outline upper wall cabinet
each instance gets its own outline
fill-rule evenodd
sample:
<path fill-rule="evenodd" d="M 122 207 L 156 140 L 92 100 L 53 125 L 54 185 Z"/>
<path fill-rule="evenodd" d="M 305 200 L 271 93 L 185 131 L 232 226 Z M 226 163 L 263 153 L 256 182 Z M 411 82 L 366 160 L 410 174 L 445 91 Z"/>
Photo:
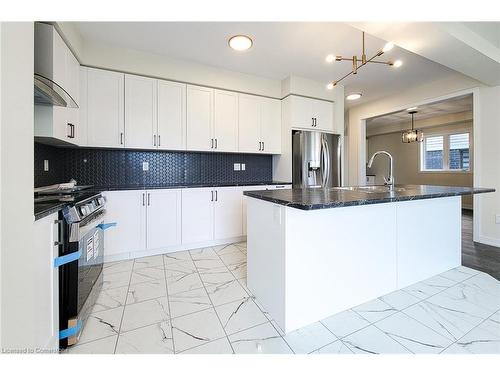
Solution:
<path fill-rule="evenodd" d="M 86 84 L 81 92 L 86 94 L 86 100 L 82 101 L 86 104 L 86 108 L 80 109 L 86 112 L 80 116 L 86 119 L 87 124 L 88 142 L 88 146 L 106 147 L 123 148 L 125 140 L 124 127 L 124 74 L 110 71 L 90 68 L 83 68 L 86 72 Z"/>
<path fill-rule="evenodd" d="M 281 101 L 276 99 L 266 98 L 253 95 L 239 94 L 239 152 L 245 152 L 260 153 L 277 154 L 281 153 Z"/>
<path fill-rule="evenodd" d="M 78 61 L 53 26 L 48 24 L 35 23 L 34 44 L 34 69 L 36 73 L 52 80 L 64 89 L 79 106 L 80 104 L 80 83 L 79 70 L 80 66 Z M 86 145 L 86 132 L 79 122 L 79 109 L 56 106 L 35 105 L 34 134 L 38 141 L 50 143 L 66 143 L 80 145 Z"/>
<path fill-rule="evenodd" d="M 291 95 L 290 100 L 291 122 L 293 127 L 303 128 L 328 131 L 334 132 L 334 119 L 333 112 L 334 104 L 328 101 L 309 98 L 299 96 Z"/>
<path fill-rule="evenodd" d="M 206 151 L 234 152 L 238 151 L 238 94 L 234 92 L 219 90 L 203 87 L 187 85 L 187 150 Z"/>
<path fill-rule="evenodd" d="M 210 88 L 188 85 L 187 88 L 187 150 L 204 151 L 209 151 L 213 149 L 214 145 L 214 141 L 212 136 L 213 122 L 213 112 L 214 90 Z"/>
<path fill-rule="evenodd" d="M 126 148 L 138 148 L 143 149 L 152 148 L 156 148 L 158 143 L 157 124 L 157 80 L 155 79 L 127 74 L 125 77 L 125 138 L 124 143 Z"/>
<path fill-rule="evenodd" d="M 238 94 L 234 92 L 219 90 L 215 90 L 215 115 L 214 126 L 212 136 L 214 139 L 214 151 L 237 152 L 238 150 Z"/>
<path fill-rule="evenodd" d="M 186 84 L 159 80 L 158 83 L 158 114 L 157 143 L 158 149 L 175 150 L 186 150 Z"/>

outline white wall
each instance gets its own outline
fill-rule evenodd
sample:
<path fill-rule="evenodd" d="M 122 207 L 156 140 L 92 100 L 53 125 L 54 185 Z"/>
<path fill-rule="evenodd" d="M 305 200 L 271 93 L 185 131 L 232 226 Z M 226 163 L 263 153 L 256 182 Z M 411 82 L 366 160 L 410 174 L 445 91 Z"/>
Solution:
<path fill-rule="evenodd" d="M 19 23 L 10 22 L 0 24 L 0 48 L 1 52 L 0 73 L 1 108 L 0 119 L 0 203 L 1 207 L 0 224 L 0 238 L 1 263 L 0 278 L 1 342 L 2 348 L 28 348 L 34 345 L 34 316 L 37 312 L 37 308 L 34 304 L 34 274 L 32 265 L 33 249 L 33 182 L 34 176 L 33 115 L 33 60 L 34 56 L 33 33 L 33 22 Z"/>
<path fill-rule="evenodd" d="M 473 186 L 473 172 L 472 174 L 474 159 L 471 160 L 471 172 L 422 172 L 420 169 L 420 143 L 411 143 L 409 144 L 401 142 L 401 131 L 385 134 L 375 135 L 367 137 L 367 145 L 368 157 L 377 151 L 384 150 L 389 152 L 394 158 L 394 175 L 396 184 L 413 184 L 434 185 L 457 186 Z M 434 132 L 465 131 L 472 132 L 472 122 L 466 122 L 450 125 L 430 127 L 425 127 L 424 134 L 430 134 Z M 377 176 L 375 180 L 377 184 L 384 184 L 383 176 L 387 176 L 388 166 L 387 158 L 383 157 L 377 157 L 369 171 Z M 462 203 L 463 207 L 472 208 L 472 196 L 462 196 Z M 417 128 L 422 129 L 418 124 Z"/>
<path fill-rule="evenodd" d="M 500 225 L 495 224 L 494 213 L 500 213 L 500 173 L 499 166 L 500 150 L 498 146 L 500 117 L 499 109 L 500 105 L 500 90 L 498 86 L 493 88 L 482 86 L 475 81 L 457 73 L 455 78 L 448 78 L 412 88 L 398 95 L 351 108 L 348 113 L 348 180 L 350 185 L 356 185 L 365 180 L 366 162 L 365 119 L 405 109 L 412 106 L 425 104 L 473 92 L 474 96 L 474 148 L 475 152 L 474 187 L 491 187 L 497 189 L 497 193 L 474 196 L 474 241 L 493 245 L 500 246 Z"/>
<path fill-rule="evenodd" d="M 493 187 L 497 192 L 481 195 L 474 196 L 474 207 L 480 210 L 481 214 L 477 221 L 474 222 L 474 240 L 478 242 L 489 244 L 495 246 L 500 247 L 500 224 L 495 224 L 495 215 L 500 213 L 500 149 L 499 145 L 500 135 L 500 86 L 494 87 L 481 87 L 474 91 L 474 97 L 475 118 L 474 122 L 475 150 L 474 156 L 475 158 L 474 185 L 481 187 Z"/>
<path fill-rule="evenodd" d="M 411 87 L 397 95 L 350 108 L 348 112 L 348 121 L 346 142 L 348 150 L 347 155 L 348 162 L 347 169 L 348 176 L 346 178 L 350 185 L 357 185 L 361 181 L 365 181 L 366 158 L 365 139 L 366 130 L 364 120 L 373 117 L 406 109 L 407 108 L 424 104 L 471 92 L 472 88 L 480 86 L 478 82 L 474 80 L 457 73 L 457 75 L 418 86 Z"/>

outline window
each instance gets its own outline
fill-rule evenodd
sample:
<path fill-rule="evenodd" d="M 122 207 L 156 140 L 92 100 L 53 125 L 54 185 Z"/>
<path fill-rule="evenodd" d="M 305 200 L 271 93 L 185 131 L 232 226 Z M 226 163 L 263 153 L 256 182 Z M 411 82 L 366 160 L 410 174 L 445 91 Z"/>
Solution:
<path fill-rule="evenodd" d="M 424 140 L 421 145 L 421 171 L 470 171 L 470 152 L 469 143 L 470 135 L 466 132 L 461 133 L 443 134 L 433 134 L 426 136 L 424 134 Z"/>

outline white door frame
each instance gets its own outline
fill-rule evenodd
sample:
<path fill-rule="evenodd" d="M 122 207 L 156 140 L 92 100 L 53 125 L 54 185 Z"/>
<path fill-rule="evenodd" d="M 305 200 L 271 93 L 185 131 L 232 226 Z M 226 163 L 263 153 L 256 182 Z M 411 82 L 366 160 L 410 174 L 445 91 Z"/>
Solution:
<path fill-rule="evenodd" d="M 473 186 L 479 186 L 480 178 L 480 166 L 482 161 L 475 145 L 480 136 L 481 132 L 479 97 L 479 87 L 474 87 L 450 93 L 436 97 L 424 99 L 419 101 L 409 103 L 402 106 L 397 106 L 389 111 L 385 110 L 378 113 L 370 113 L 370 117 L 360 119 L 359 126 L 360 128 L 358 142 L 358 185 L 362 181 L 366 181 L 366 119 L 404 110 L 411 107 L 420 106 L 469 94 L 473 94 L 473 182 Z M 475 194 L 473 206 L 474 207 L 473 226 L 473 240 L 478 243 L 481 223 L 480 221 L 481 215 L 479 201 L 480 197 Z"/>

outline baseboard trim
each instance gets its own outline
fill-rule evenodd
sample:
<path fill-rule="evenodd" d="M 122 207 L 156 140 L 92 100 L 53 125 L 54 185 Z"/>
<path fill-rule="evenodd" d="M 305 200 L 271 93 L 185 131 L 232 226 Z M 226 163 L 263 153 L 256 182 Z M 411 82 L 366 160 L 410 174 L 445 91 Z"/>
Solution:
<path fill-rule="evenodd" d="M 485 236 L 479 236 L 478 240 L 474 242 L 477 242 L 483 244 L 500 248 L 500 239 L 493 238 Z"/>
<path fill-rule="evenodd" d="M 246 240 L 246 236 L 235 237 L 226 239 L 203 242 L 191 244 L 178 245 L 166 248 L 155 249 L 151 250 L 143 250 L 131 252 L 126 252 L 118 254 L 109 255 L 109 256 L 104 255 L 104 263 L 112 262 L 116 261 L 127 260 L 157 255 L 167 254 L 182 251 L 189 250 L 193 250 L 206 247 L 230 244 L 232 243 L 241 242 Z"/>

